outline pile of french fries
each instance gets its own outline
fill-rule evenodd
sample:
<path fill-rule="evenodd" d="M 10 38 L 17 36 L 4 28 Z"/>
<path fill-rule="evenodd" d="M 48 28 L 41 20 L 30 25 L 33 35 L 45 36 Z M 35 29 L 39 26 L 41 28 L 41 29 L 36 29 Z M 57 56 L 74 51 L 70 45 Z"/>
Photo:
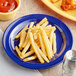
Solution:
<path fill-rule="evenodd" d="M 20 59 L 21 59 L 25 62 L 30 61 L 37 59 L 39 59 L 37 60 L 41 63 L 45 63 L 45 62 L 49 63 L 49 60 L 54 57 L 55 52 L 56 54 L 56 48 L 57 50 L 56 45 L 56 34 L 53 32 L 56 30 L 55 26 L 48 25 L 49 23 L 47 19 L 47 18 L 42 19 L 38 24 L 35 25 L 37 26 L 34 26 L 34 22 L 31 22 L 29 26 L 29 28 L 27 24 L 15 37 L 15 39 L 16 39 L 20 38 L 20 42 L 18 46 L 15 46 L 15 49 Z"/>

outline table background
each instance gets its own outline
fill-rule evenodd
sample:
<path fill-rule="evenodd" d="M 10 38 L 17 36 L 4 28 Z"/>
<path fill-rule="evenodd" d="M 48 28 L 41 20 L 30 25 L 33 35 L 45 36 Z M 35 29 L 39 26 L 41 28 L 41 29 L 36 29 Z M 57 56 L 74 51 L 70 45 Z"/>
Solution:
<path fill-rule="evenodd" d="M 66 24 L 67 24 L 67 25 L 70 29 L 73 35 L 74 43 L 73 44 L 73 48 L 71 48 L 76 50 L 75 46 L 76 48 L 76 32 L 75 34 L 76 30 L 76 22 L 70 20 L 63 17 L 51 10 L 47 7 L 39 0 L 21 0 L 21 6 L 14 19 L 7 21 L 0 21 L 0 29 L 2 29 L 2 31 L 6 31 L 5 30 L 10 23 L 16 19 L 22 16 L 30 14 L 47 14 L 55 17 L 61 20 Z M 43 70 L 39 70 L 42 74 L 44 76 L 62 76 L 62 63 L 57 66 L 52 68 L 51 68 Z"/>

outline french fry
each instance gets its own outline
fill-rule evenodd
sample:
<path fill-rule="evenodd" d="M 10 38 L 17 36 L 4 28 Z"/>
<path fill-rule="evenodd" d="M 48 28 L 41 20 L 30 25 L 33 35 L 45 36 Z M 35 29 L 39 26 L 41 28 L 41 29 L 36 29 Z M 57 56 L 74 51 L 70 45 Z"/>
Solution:
<path fill-rule="evenodd" d="M 38 29 L 36 30 L 32 28 L 33 29 L 30 29 L 33 34 L 36 34 L 40 31 Z"/>
<path fill-rule="evenodd" d="M 20 38 L 19 48 L 21 48 L 24 42 L 26 36 L 26 32 L 25 31 L 21 31 Z"/>
<path fill-rule="evenodd" d="M 21 38 L 20 39 L 19 48 L 21 49 L 23 43 L 26 36 L 26 30 L 28 29 L 28 25 L 27 25 L 21 30 L 22 31 L 18 33 L 20 34 L 16 35 Z M 18 37 L 14 37 L 16 38 Z"/>
<path fill-rule="evenodd" d="M 39 35 L 39 39 L 41 47 L 41 49 L 46 56 L 46 54 L 45 47 L 43 41 L 43 40 L 40 34 L 37 35 Z"/>
<path fill-rule="evenodd" d="M 43 36 L 44 43 L 47 53 L 48 58 L 51 59 L 53 56 L 53 52 L 51 48 L 50 49 L 51 45 L 47 35 L 46 36 L 46 32 L 42 29 L 44 28 L 40 27 L 42 34 L 42 38 Z"/>
<path fill-rule="evenodd" d="M 23 48 L 21 47 L 19 47 L 20 52 Z"/>
<path fill-rule="evenodd" d="M 36 45 L 38 52 L 39 50 L 39 53 L 44 60 L 48 63 L 49 63 L 49 61 L 45 54 L 43 53 L 37 45 L 36 43 L 34 44 Z"/>
<path fill-rule="evenodd" d="M 40 45 L 40 43 L 38 39 L 34 41 L 39 45 Z"/>
<path fill-rule="evenodd" d="M 46 26 L 50 28 L 53 26 L 51 25 Z"/>
<path fill-rule="evenodd" d="M 38 37 L 35 41 L 36 43 L 39 47 L 40 48 L 41 48 L 40 43 Z"/>
<path fill-rule="evenodd" d="M 33 35 L 35 40 L 37 39 L 37 33 L 33 33 L 35 34 Z"/>
<path fill-rule="evenodd" d="M 30 46 L 30 40 L 22 51 L 21 56 L 22 56 L 26 53 Z"/>
<path fill-rule="evenodd" d="M 15 38 L 19 38 L 20 37 L 20 33 L 23 31 L 26 31 L 28 29 L 28 25 L 26 25 L 15 37 Z"/>
<path fill-rule="evenodd" d="M 15 45 L 15 49 L 19 57 L 22 58 L 21 55 L 21 53 L 18 47 L 16 46 Z"/>
<path fill-rule="evenodd" d="M 28 34 L 28 32 L 25 40 L 22 46 L 24 48 L 27 44 L 29 39 Z"/>
<path fill-rule="evenodd" d="M 48 27 L 43 27 L 44 30 L 52 30 L 52 29 L 56 30 L 57 29 L 53 26 L 54 27 L 50 27 L 46 26 Z"/>
<path fill-rule="evenodd" d="M 53 37 L 53 53 L 55 54 L 57 49 L 56 48 L 56 36 L 54 32 Z"/>
<path fill-rule="evenodd" d="M 23 59 L 24 62 L 31 61 L 37 58 L 37 56 L 33 56 Z"/>
<path fill-rule="evenodd" d="M 33 33 L 37 32 L 36 33 L 40 32 L 40 28 L 38 27 L 33 27 L 35 28 L 30 28 L 31 32 Z M 55 29 L 56 31 L 56 29 L 53 25 L 53 27 L 48 26 L 50 27 L 47 26 L 46 27 L 42 27 L 45 31 L 49 31 L 47 30 L 52 31 L 50 30 Z"/>
<path fill-rule="evenodd" d="M 53 40 L 53 36 L 54 30 L 51 30 L 50 34 L 50 38 L 49 38 L 51 46 L 50 48 L 53 50 L 52 47 Z"/>
<path fill-rule="evenodd" d="M 47 21 L 40 26 L 43 26 L 44 27 L 48 25 L 49 22 Z"/>
<path fill-rule="evenodd" d="M 27 34 L 26 39 L 23 44 L 22 47 L 24 48 L 26 45 L 29 39 L 28 34 L 30 30 L 29 28 Z M 32 27 L 33 23 L 29 25 L 31 26 L 29 27 Z"/>
<path fill-rule="evenodd" d="M 34 22 L 31 22 L 29 28 L 32 28 L 34 24 Z"/>
<path fill-rule="evenodd" d="M 20 33 L 18 33 L 15 37 L 15 39 L 18 39 L 20 37 Z"/>
<path fill-rule="evenodd" d="M 46 27 L 46 29 L 44 28 L 45 31 L 49 39 L 51 35 L 50 33 L 51 31 L 55 31 L 57 29 L 55 27 L 51 27 L 50 29 Z"/>
<path fill-rule="evenodd" d="M 38 51 L 36 46 L 35 45 L 35 44 L 32 33 L 30 31 L 29 33 L 30 41 L 35 53 L 36 54 L 38 58 L 41 63 L 44 63 L 44 61 L 42 57 L 40 55 Z"/>
<path fill-rule="evenodd" d="M 34 32 L 36 32 L 37 29 L 38 31 L 39 27 L 35 27 L 35 26 L 32 28 L 28 28 Z"/>
<path fill-rule="evenodd" d="M 29 51 L 22 56 L 22 59 L 31 55 L 35 53 L 33 52 L 35 51 L 31 50 Z"/>
<path fill-rule="evenodd" d="M 41 26 L 46 20 L 47 22 L 47 18 L 45 18 L 41 20 L 36 26 Z"/>

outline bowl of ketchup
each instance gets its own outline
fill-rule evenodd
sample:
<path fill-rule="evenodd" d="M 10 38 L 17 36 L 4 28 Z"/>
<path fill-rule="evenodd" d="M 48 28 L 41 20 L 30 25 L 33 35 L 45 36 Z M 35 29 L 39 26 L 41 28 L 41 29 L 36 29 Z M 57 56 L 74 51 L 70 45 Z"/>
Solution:
<path fill-rule="evenodd" d="M 0 0 L 0 20 L 9 20 L 13 18 L 15 18 L 13 17 L 17 14 L 16 13 L 18 10 L 20 6 L 20 0 Z"/>

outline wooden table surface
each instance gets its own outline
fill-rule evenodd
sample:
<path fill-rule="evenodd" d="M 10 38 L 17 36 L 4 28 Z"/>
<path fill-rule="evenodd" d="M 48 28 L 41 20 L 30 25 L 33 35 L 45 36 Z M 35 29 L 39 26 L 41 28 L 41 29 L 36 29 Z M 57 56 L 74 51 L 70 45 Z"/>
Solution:
<path fill-rule="evenodd" d="M 74 43 L 73 44 L 73 48 L 71 49 L 76 49 L 75 46 L 76 48 L 76 32 L 75 34 L 76 30 L 76 22 L 72 21 L 61 16 L 48 8 L 39 0 L 21 0 L 21 6 L 14 19 L 7 21 L 0 21 L 0 29 L 2 29 L 2 31 L 6 31 L 5 30 L 10 23 L 16 19 L 22 16 L 30 14 L 47 14 L 55 17 L 59 19 L 65 23 L 66 25 L 67 23 L 67 25 L 70 29 L 73 35 Z M 43 70 L 39 70 L 42 74 L 44 76 L 62 76 L 62 63 L 60 64 L 55 67 Z"/>

